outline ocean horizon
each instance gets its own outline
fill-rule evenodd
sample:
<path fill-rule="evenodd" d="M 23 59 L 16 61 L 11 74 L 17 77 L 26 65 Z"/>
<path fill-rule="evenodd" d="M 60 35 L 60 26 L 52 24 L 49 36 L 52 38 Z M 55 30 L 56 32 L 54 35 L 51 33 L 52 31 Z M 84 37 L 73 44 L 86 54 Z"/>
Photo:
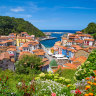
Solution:
<path fill-rule="evenodd" d="M 68 32 L 71 33 L 69 32 L 73 33 L 77 31 L 81 31 L 79 30 L 40 30 L 43 32 Z"/>
<path fill-rule="evenodd" d="M 54 46 L 55 42 L 57 42 L 57 41 L 61 41 L 61 36 L 67 33 L 76 33 L 76 31 L 80 31 L 80 30 L 41 30 L 42 32 L 63 32 L 61 34 L 53 33 L 51 34 L 51 37 L 56 37 L 56 39 L 51 39 L 51 40 L 44 40 L 44 41 L 40 41 L 41 44 L 43 44 L 46 48 L 50 48 Z M 64 32 L 64 33 L 63 33 Z"/>

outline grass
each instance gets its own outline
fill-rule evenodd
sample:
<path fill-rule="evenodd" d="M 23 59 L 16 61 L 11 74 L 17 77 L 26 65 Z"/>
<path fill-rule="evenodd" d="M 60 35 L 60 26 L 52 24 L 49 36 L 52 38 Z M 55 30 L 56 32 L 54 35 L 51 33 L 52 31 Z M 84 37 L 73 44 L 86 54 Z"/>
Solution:
<path fill-rule="evenodd" d="M 69 69 L 65 69 L 63 70 L 59 69 L 56 73 L 60 74 L 58 75 L 67 79 L 69 79 L 73 82 L 71 83 L 75 83 L 74 76 L 74 75 L 76 71 L 76 70 Z"/>

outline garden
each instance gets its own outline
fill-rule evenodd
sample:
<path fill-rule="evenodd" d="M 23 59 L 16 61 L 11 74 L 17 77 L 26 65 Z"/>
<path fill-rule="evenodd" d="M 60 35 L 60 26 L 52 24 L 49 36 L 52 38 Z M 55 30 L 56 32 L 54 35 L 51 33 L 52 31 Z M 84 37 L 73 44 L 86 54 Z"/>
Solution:
<path fill-rule="evenodd" d="M 40 58 L 35 57 L 32 59 L 37 59 L 33 62 L 28 56 L 23 57 L 23 60 L 16 62 L 16 66 L 18 66 L 16 70 L 16 72 L 14 72 L 7 70 L 4 71 L 0 70 L 0 96 L 96 96 L 96 72 L 95 74 L 96 66 L 96 50 L 94 50 L 89 56 L 86 62 L 77 68 L 77 70 L 73 70 L 67 69 L 63 70 L 59 69 L 56 73 L 48 72 L 50 73 L 45 72 L 41 72 L 36 64 L 41 65 Z M 26 63 L 28 65 L 23 65 Z M 21 70 L 20 67 L 20 66 L 22 66 Z M 32 66 L 30 65 L 31 63 L 32 65 Z M 27 58 L 28 60 L 25 59 Z M 26 71 L 23 71 L 24 70 Z"/>

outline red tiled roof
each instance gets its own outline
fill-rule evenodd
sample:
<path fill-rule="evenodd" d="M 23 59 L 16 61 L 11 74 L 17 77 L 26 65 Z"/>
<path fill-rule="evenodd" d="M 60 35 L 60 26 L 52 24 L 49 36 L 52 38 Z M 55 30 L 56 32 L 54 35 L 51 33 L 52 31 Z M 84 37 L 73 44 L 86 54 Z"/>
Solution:
<path fill-rule="evenodd" d="M 69 63 L 65 63 L 67 64 L 63 64 L 71 69 L 72 67 L 72 69 L 76 69 L 78 67 L 76 65 Z"/>
<path fill-rule="evenodd" d="M 84 41 L 94 41 L 94 39 L 84 39 Z"/>
<path fill-rule="evenodd" d="M 75 51 L 77 50 L 69 48 L 69 49 L 66 50 L 73 52 L 77 52 Z"/>
<path fill-rule="evenodd" d="M 74 42 L 70 40 L 69 40 L 66 42 Z"/>
<path fill-rule="evenodd" d="M 9 48 L 16 48 L 16 46 L 10 45 Z"/>
<path fill-rule="evenodd" d="M 84 37 L 94 37 L 88 34 L 78 34 L 79 36 Z"/>
<path fill-rule="evenodd" d="M 28 47 L 28 43 L 26 43 L 22 45 L 22 49 L 24 47 Z"/>
<path fill-rule="evenodd" d="M 67 40 L 67 38 L 63 37 L 62 36 L 62 40 Z"/>
<path fill-rule="evenodd" d="M 78 34 L 82 34 L 82 32 L 80 31 L 75 32 Z"/>
<path fill-rule="evenodd" d="M 20 52 L 19 57 L 19 59 L 21 59 L 23 55 L 31 55 L 33 54 L 28 51 L 22 51 L 24 52 Z"/>
<path fill-rule="evenodd" d="M 4 52 L 0 54 L 0 60 L 6 59 L 10 59 L 9 53 L 8 52 Z"/>
<path fill-rule="evenodd" d="M 76 43 L 83 43 L 85 41 L 83 40 L 75 40 Z"/>
<path fill-rule="evenodd" d="M 10 48 L 8 49 L 6 50 L 8 51 L 16 51 L 16 48 Z"/>
<path fill-rule="evenodd" d="M 43 58 L 42 61 L 43 62 L 49 61 L 48 60 L 47 58 Z"/>
<path fill-rule="evenodd" d="M 59 47 L 65 50 L 67 49 L 67 47 L 61 46 Z"/>
<path fill-rule="evenodd" d="M 87 59 L 85 56 L 81 56 L 72 61 L 75 62 L 80 62 L 81 64 L 85 62 Z"/>

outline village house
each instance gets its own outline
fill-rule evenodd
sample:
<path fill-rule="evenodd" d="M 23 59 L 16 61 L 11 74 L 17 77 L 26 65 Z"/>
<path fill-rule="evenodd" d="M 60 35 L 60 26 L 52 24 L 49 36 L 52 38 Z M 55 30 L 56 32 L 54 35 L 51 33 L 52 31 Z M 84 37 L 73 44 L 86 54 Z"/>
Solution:
<path fill-rule="evenodd" d="M 66 57 L 70 58 L 68 59 L 73 58 L 74 55 L 76 51 L 75 49 L 68 48 L 67 51 L 67 56 Z"/>
<path fill-rule="evenodd" d="M 45 56 L 46 58 L 45 53 L 43 49 L 35 49 L 37 50 L 32 50 L 33 54 L 34 54 L 39 57 L 41 58 L 45 58 Z"/>
<path fill-rule="evenodd" d="M 10 39 L 11 40 L 8 40 L 0 42 L 0 46 L 8 46 L 13 45 L 14 46 L 15 45 L 14 40 Z"/>
<path fill-rule="evenodd" d="M 68 39 L 66 46 L 70 47 L 73 43 L 73 41 L 69 40 Z"/>
<path fill-rule="evenodd" d="M 3 71 L 4 70 L 8 69 L 14 71 L 15 69 L 14 62 L 10 57 L 8 52 L 4 52 L 0 54 L 0 67 Z"/>
<path fill-rule="evenodd" d="M 42 59 L 43 65 L 39 66 L 41 71 L 47 71 L 48 70 L 50 61 L 46 58 L 44 58 Z"/>
<path fill-rule="evenodd" d="M 9 40 L 9 36 L 0 36 L 0 42 L 4 41 Z"/>
<path fill-rule="evenodd" d="M 86 47 L 90 46 L 93 46 L 94 42 L 94 39 L 84 39 L 84 46 L 88 46 Z"/>
<path fill-rule="evenodd" d="M 34 53 L 31 51 L 38 49 L 39 47 L 39 42 L 35 41 L 30 41 L 28 42 L 23 44 L 22 47 L 19 47 L 20 52 L 21 51 L 28 51 L 32 53 Z"/>
<path fill-rule="evenodd" d="M 76 40 L 72 43 L 75 45 L 78 45 L 82 47 L 84 43 L 84 40 Z"/>
<path fill-rule="evenodd" d="M 9 54 L 10 58 L 14 59 L 15 62 L 17 58 L 16 49 L 17 48 L 8 48 L 7 51 Z"/>
<path fill-rule="evenodd" d="M 67 45 L 67 41 L 68 39 L 64 37 L 62 37 L 61 42 L 62 42 L 62 46 L 66 46 Z"/>
<path fill-rule="evenodd" d="M 17 35 L 16 42 L 18 43 L 16 45 L 20 47 L 21 46 L 25 43 L 31 41 L 35 40 L 35 35 L 31 35 L 31 36 L 27 34 L 29 33 L 26 32 L 21 32 L 21 34 Z"/>
<path fill-rule="evenodd" d="M 22 42 L 23 42 L 24 45 L 24 43 L 34 40 L 30 37 L 18 37 L 17 35 L 16 43 L 18 44 L 15 44 L 19 47 L 20 47 Z"/>
<path fill-rule="evenodd" d="M 10 32 L 9 37 L 14 37 L 15 39 L 17 34 L 15 33 L 11 33 Z"/>

